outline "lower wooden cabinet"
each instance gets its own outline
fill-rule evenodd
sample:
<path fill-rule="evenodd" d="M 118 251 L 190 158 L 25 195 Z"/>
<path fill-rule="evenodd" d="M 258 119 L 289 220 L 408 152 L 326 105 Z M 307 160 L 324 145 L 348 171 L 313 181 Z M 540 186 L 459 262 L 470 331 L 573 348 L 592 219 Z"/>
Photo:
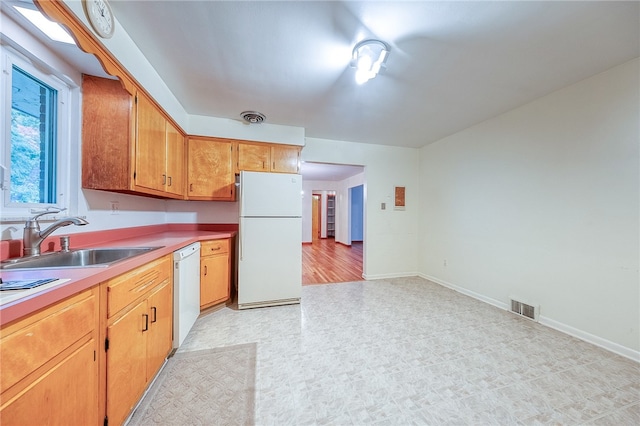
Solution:
<path fill-rule="evenodd" d="M 2 361 L 2 372 L 0 376 L 0 417 L 2 425 L 22 425 L 29 424 L 46 425 L 67 424 L 88 425 L 101 423 L 103 418 L 99 410 L 99 364 L 97 355 L 99 322 L 98 289 L 94 288 L 57 303 L 41 311 L 3 327 L 0 333 L 0 357 Z"/>
<path fill-rule="evenodd" d="M 220 239 L 218 240 L 205 241 L 201 243 L 201 262 L 200 285 L 200 300 L 201 310 L 226 301 L 230 298 L 230 276 L 231 278 L 230 245 L 231 239 Z"/>
<path fill-rule="evenodd" d="M 109 280 L 99 285 L 4 326 L 0 330 L 0 424 L 6 425 L 103 425 L 107 419 L 109 425 L 120 425 L 125 421 L 163 364 L 172 347 L 173 313 L 173 266 L 172 255 L 167 255 Z"/>
<path fill-rule="evenodd" d="M 171 282 L 161 286 L 149 296 L 148 303 L 149 318 L 147 339 L 146 374 L 147 382 L 151 381 L 162 365 L 172 347 L 173 301 L 172 289 L 173 287 Z"/>
<path fill-rule="evenodd" d="M 110 316 L 107 320 L 107 333 L 108 349 L 106 353 L 106 414 L 110 424 L 121 424 L 126 419 L 161 366 L 172 347 L 172 319 L 173 315 L 172 280 L 172 261 L 170 256 L 166 256 L 106 282 L 108 311 Z M 111 309 L 112 305 L 118 308 Z"/>
<path fill-rule="evenodd" d="M 127 417 L 146 387 L 147 380 L 146 375 L 146 352 L 145 335 L 143 334 L 144 318 L 148 311 L 147 302 L 143 301 L 135 306 L 125 314 L 115 320 L 107 329 L 107 334 L 109 341 L 109 347 L 107 351 L 107 417 L 112 424 L 121 424 Z"/>

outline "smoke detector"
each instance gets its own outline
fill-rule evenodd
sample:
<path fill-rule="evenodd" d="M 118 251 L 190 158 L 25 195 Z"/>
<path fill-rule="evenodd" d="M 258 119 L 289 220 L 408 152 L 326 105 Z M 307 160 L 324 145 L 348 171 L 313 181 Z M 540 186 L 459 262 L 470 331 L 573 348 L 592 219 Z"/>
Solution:
<path fill-rule="evenodd" d="M 261 123 L 266 120 L 266 116 L 263 114 L 259 112 L 253 111 L 246 111 L 241 113 L 241 117 L 247 122 L 250 124 L 257 124 Z"/>

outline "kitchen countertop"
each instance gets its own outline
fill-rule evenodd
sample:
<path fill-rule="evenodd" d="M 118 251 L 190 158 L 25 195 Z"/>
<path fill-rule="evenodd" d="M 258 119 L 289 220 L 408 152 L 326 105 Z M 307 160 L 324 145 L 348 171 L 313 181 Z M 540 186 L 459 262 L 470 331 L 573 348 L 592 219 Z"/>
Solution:
<path fill-rule="evenodd" d="M 236 235 L 235 231 L 222 232 L 195 230 L 191 231 L 169 231 L 103 242 L 94 247 L 162 247 L 160 248 L 116 263 L 106 267 L 90 267 L 55 269 L 19 270 L 11 270 L 1 271 L 2 280 L 17 280 L 55 278 L 68 280 L 52 287 L 43 286 L 44 289 L 18 290 L 24 292 L 25 296 L 15 300 L 8 302 L 0 307 L 0 327 L 6 324 L 80 292 L 158 258 L 164 256 L 192 243 L 198 241 L 229 238 Z M 74 249 L 82 247 L 71 247 Z"/>

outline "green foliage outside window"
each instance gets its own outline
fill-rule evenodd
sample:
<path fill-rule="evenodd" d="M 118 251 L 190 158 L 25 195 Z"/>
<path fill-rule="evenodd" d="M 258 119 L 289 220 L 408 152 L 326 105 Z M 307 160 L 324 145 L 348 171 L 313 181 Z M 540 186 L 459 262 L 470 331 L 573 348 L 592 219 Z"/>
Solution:
<path fill-rule="evenodd" d="M 40 184 L 40 164 L 41 150 L 39 126 L 39 120 L 35 117 L 29 115 L 15 109 L 12 110 L 11 133 L 11 162 L 12 166 L 11 171 L 11 203 L 41 203 Z"/>
<path fill-rule="evenodd" d="M 12 74 L 11 125 L 11 152 L 10 203 L 55 203 L 56 159 L 56 99 L 57 91 L 24 71 L 14 66 Z"/>

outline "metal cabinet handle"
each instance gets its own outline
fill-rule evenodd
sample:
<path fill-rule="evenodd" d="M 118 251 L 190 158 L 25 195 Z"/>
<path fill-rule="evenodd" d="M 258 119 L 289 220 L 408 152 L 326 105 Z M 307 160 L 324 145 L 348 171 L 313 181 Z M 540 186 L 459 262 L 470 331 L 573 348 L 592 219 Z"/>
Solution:
<path fill-rule="evenodd" d="M 205 265 L 204 268 L 204 274 L 206 277 L 207 273 L 207 265 Z"/>
<path fill-rule="evenodd" d="M 163 183 L 161 184 L 165 185 L 166 183 L 166 175 L 164 174 L 162 175 L 163 179 Z"/>
<path fill-rule="evenodd" d="M 190 184 L 190 192 L 193 192 L 193 184 Z"/>
<path fill-rule="evenodd" d="M 151 307 L 153 314 L 153 318 L 151 322 L 151 323 L 155 323 L 157 320 L 157 311 L 156 307 Z"/>
<path fill-rule="evenodd" d="M 149 316 L 147 314 L 143 314 L 143 316 L 145 321 L 144 325 L 145 324 L 143 329 L 142 332 L 148 331 L 149 327 Z"/>
<path fill-rule="evenodd" d="M 170 175 L 168 178 L 168 186 L 172 186 L 172 178 Z"/>

